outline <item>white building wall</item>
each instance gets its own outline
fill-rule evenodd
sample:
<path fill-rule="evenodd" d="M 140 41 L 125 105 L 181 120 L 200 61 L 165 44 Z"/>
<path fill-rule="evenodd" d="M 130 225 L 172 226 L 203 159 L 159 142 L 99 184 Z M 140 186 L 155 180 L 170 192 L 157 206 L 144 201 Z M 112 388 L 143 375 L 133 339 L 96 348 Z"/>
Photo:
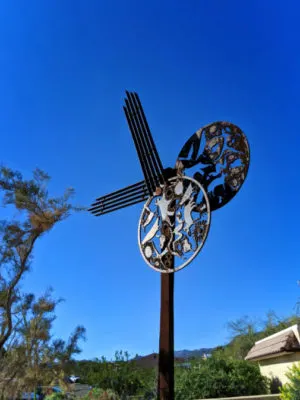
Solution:
<path fill-rule="evenodd" d="M 300 362 L 300 352 L 296 352 L 291 354 L 285 354 L 278 357 L 271 358 L 259 361 L 259 363 L 261 374 L 270 378 L 275 377 L 279 378 L 282 384 L 286 383 L 288 380 L 286 374 L 291 366 L 295 363 Z"/>

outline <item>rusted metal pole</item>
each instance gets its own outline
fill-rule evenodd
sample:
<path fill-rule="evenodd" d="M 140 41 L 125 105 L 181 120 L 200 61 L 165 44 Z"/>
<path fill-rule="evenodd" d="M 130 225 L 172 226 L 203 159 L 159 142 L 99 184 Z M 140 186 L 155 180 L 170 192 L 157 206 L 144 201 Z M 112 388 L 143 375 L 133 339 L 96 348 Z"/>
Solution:
<path fill-rule="evenodd" d="M 158 400 L 174 400 L 174 273 L 161 273 L 161 300 L 160 323 L 159 355 L 158 387 Z M 173 262 L 174 264 L 174 257 Z"/>

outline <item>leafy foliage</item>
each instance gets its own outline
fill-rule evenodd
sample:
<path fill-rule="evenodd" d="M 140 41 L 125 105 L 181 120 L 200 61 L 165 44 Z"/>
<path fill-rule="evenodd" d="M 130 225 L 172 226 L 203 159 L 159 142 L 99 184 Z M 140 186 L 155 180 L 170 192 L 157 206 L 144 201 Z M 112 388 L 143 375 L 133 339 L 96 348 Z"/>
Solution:
<path fill-rule="evenodd" d="M 196 359 L 192 361 L 191 368 L 187 369 L 180 367 L 180 365 L 175 367 L 175 392 L 177 400 L 186 400 L 198 398 L 204 398 L 252 395 L 268 393 L 269 381 L 261 375 L 258 366 L 252 363 L 242 360 L 236 360 L 232 358 L 223 358 L 218 352 L 210 358 L 206 359 Z M 144 369 L 135 365 L 134 361 L 128 359 L 127 353 L 117 352 L 114 362 L 108 362 L 104 359 L 91 361 L 78 361 L 69 365 L 72 372 L 81 377 L 81 381 L 105 390 L 111 389 L 120 396 L 140 395 L 149 400 L 156 398 L 157 380 L 157 371 L 154 369 Z"/>
<path fill-rule="evenodd" d="M 15 319 L 20 301 L 20 294 L 18 288 L 19 283 L 24 274 L 29 270 L 35 243 L 43 234 L 50 231 L 54 225 L 68 217 L 74 208 L 69 201 L 73 193 L 73 189 L 69 189 L 60 197 L 51 197 L 48 192 L 47 187 L 50 178 L 47 174 L 37 168 L 33 173 L 33 178 L 29 180 L 24 179 L 21 173 L 1 166 L 0 171 L 0 193 L 2 193 L 2 204 L 13 212 L 11 220 L 1 221 L 0 226 L 0 351 L 4 348 L 14 331 Z"/>
<path fill-rule="evenodd" d="M 239 319 L 228 324 L 228 328 L 231 334 L 232 339 L 227 345 L 216 349 L 216 352 L 221 353 L 223 357 L 231 357 L 237 359 L 243 360 L 256 341 L 278 332 L 300 322 L 300 316 L 294 315 L 284 318 L 279 318 L 274 311 L 270 311 L 267 315 L 265 321 L 255 321 L 246 316 Z"/>
<path fill-rule="evenodd" d="M 278 318 L 274 312 L 269 312 L 263 322 L 253 321 L 245 317 L 229 324 L 232 338 L 228 344 L 215 350 L 212 357 L 205 360 L 200 358 L 192 360 L 192 367 L 187 369 L 177 366 L 175 370 L 176 398 L 181 399 L 230 396 L 245 396 L 270 392 L 278 393 L 279 382 L 269 380 L 261 376 L 258 366 L 253 363 L 244 361 L 244 357 L 248 352 L 255 341 L 279 331 L 299 321 L 299 317 L 293 316 L 286 318 Z M 68 373 L 80 376 L 81 381 L 104 390 L 111 389 L 120 396 L 127 395 L 142 395 L 144 399 L 152 399 L 156 397 L 157 383 L 157 371 L 153 369 L 145 369 L 136 366 L 134 360 L 129 360 L 128 353 L 117 352 L 114 361 L 108 362 L 105 358 L 92 360 L 77 361 L 68 364 Z"/>
<path fill-rule="evenodd" d="M 69 364 L 68 369 L 69 373 L 80 376 L 82 382 L 86 383 L 92 386 L 106 390 L 110 389 L 120 396 L 127 395 L 127 396 L 140 394 L 152 391 L 156 384 L 156 372 L 152 369 L 145 369 L 137 367 L 134 361 L 129 359 L 129 354 L 126 352 L 119 351 L 115 353 L 115 359 L 109 362 L 103 356 L 103 358 L 90 361 L 79 361 Z"/>
<path fill-rule="evenodd" d="M 294 364 L 290 369 L 288 373 L 286 374 L 289 379 L 289 382 L 284 385 L 281 389 L 281 394 L 280 396 L 282 400 L 300 400 L 300 364 Z"/>
<path fill-rule="evenodd" d="M 23 391 L 33 391 L 40 385 L 46 386 L 55 384 L 59 384 L 63 389 L 68 390 L 68 385 L 65 380 L 65 367 L 75 354 L 79 353 L 78 341 L 84 339 L 85 329 L 79 325 L 66 343 L 62 339 L 51 341 L 51 334 L 52 324 L 55 319 L 55 307 L 59 302 L 52 299 L 50 291 L 37 299 L 32 295 L 26 296 L 26 300 L 22 304 L 23 306 L 20 312 L 22 318 L 16 330 L 16 338 L 13 347 L 8 350 L 0 362 L 1 369 L 0 380 L 7 382 L 1 389 L 6 395 Z M 9 383 L 12 377 L 11 386 Z"/>
<path fill-rule="evenodd" d="M 94 388 L 96 389 L 92 389 L 89 394 L 82 398 L 82 400 L 119 400 L 119 396 L 116 393 L 109 389 L 105 390 L 98 388 Z"/>
<path fill-rule="evenodd" d="M 187 369 L 177 366 L 175 370 L 176 398 L 181 399 L 230 396 L 242 396 L 266 393 L 270 391 L 278 393 L 278 382 L 272 382 L 261 376 L 258 365 L 243 360 L 255 341 L 285 328 L 299 321 L 297 315 L 286 318 L 278 318 L 274 312 L 269 312 L 263 322 L 252 321 L 247 316 L 229 324 L 232 338 L 228 345 L 215 350 L 212 357 L 205 360 L 200 358 L 192 360 L 192 367 Z M 80 376 L 82 382 L 104 389 L 111 389 L 120 395 L 142 395 L 144 399 L 152 399 L 156 397 L 157 373 L 156 369 L 145 369 L 136 366 L 134 361 L 129 360 L 127 353 L 117 352 L 115 359 L 110 363 L 104 358 L 91 361 L 77 361 L 69 364 L 69 373 Z"/>
<path fill-rule="evenodd" d="M 0 192 L 2 196 L 2 203 L 11 218 L 0 222 L 0 388 L 3 395 L 12 396 L 23 390 L 34 392 L 39 384 L 50 384 L 53 380 L 64 384 L 64 370 L 66 363 L 70 361 L 73 355 L 79 353 L 78 341 L 84 337 L 85 330 L 82 326 L 77 327 L 67 343 L 61 340 L 51 341 L 51 331 L 53 322 L 55 318 L 55 309 L 60 300 L 52 299 L 50 290 L 36 299 L 34 295 L 21 293 L 20 282 L 30 268 L 36 241 L 49 231 L 59 222 L 67 218 L 70 214 L 75 209 L 69 201 L 73 193 L 73 189 L 67 189 L 61 197 L 51 197 L 48 192 L 47 187 L 50 177 L 39 169 L 34 170 L 32 179 L 24 179 L 21 173 L 1 166 L 0 171 Z"/>
<path fill-rule="evenodd" d="M 261 376 L 258 366 L 242 360 L 227 359 L 215 355 L 208 359 L 199 361 L 193 364 L 191 369 L 183 371 L 177 368 L 175 382 L 176 386 L 175 391 L 175 398 L 178 400 L 186 400 L 198 398 L 211 398 L 237 396 L 244 396 L 267 393 L 268 389 L 268 383 L 267 379 Z"/>

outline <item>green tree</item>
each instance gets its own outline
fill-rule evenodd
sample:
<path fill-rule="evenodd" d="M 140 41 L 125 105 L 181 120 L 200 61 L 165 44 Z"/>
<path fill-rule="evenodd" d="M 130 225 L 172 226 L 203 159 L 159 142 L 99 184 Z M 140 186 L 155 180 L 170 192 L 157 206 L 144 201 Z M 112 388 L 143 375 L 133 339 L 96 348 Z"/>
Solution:
<path fill-rule="evenodd" d="M 228 356 L 233 356 L 234 358 L 243 360 L 257 339 L 259 327 L 258 321 L 251 320 L 247 315 L 235 321 L 229 322 L 228 327 L 232 337 L 231 341 L 226 348 L 224 353 Z"/>
<path fill-rule="evenodd" d="M 98 388 L 94 388 L 96 389 L 92 389 L 87 395 L 82 398 L 82 400 L 119 400 L 119 396 L 114 392 L 110 389 L 105 390 Z"/>
<path fill-rule="evenodd" d="M 20 312 L 22 316 L 20 323 L 16 329 L 14 346 L 9 349 L 3 359 L 1 371 L 2 380 L 5 384 L 3 387 L 3 394 L 10 395 L 19 393 L 23 391 L 36 393 L 37 387 L 58 384 L 65 390 L 69 389 L 65 379 L 66 375 L 65 366 L 72 358 L 76 354 L 80 352 L 78 345 L 79 340 L 84 339 L 85 329 L 79 325 L 66 343 L 62 339 L 51 340 L 52 335 L 51 333 L 53 322 L 55 319 L 55 309 L 59 301 L 53 300 L 49 291 L 45 294 L 37 299 L 32 295 L 25 296 L 22 308 Z M 13 372 L 13 380 L 7 380 Z"/>
<path fill-rule="evenodd" d="M 34 386 L 48 374 L 50 370 L 46 368 L 52 359 L 52 365 L 59 365 L 57 361 L 62 354 L 55 353 L 54 349 L 59 347 L 57 342 L 50 345 L 50 332 L 54 318 L 54 310 L 57 302 L 52 300 L 49 293 L 36 300 L 32 294 L 28 295 L 21 294 L 20 282 L 30 268 L 33 256 L 34 247 L 38 239 L 48 232 L 59 222 L 67 218 L 71 212 L 77 210 L 69 201 L 74 192 L 73 189 L 67 189 L 61 197 L 51 197 L 48 192 L 47 187 L 50 177 L 38 168 L 34 171 L 31 179 L 24 179 L 21 173 L 5 167 L 0 167 L 0 185 L 1 201 L 9 218 L 0 222 L 0 389 L 11 389 L 16 391 L 25 385 Z M 77 350 L 71 344 L 64 349 L 66 358 Z M 73 336 L 74 344 L 83 332 L 83 327 L 78 327 Z"/>
<path fill-rule="evenodd" d="M 251 319 L 247 316 L 238 319 L 229 323 L 228 327 L 231 337 L 231 341 L 226 345 L 218 348 L 216 351 L 226 357 L 231 357 L 242 360 L 245 358 L 250 349 L 254 346 L 255 342 L 266 337 L 289 327 L 300 322 L 299 316 L 293 315 L 283 318 L 278 317 L 274 311 L 269 311 L 266 316 L 266 320 L 260 321 Z"/>
<path fill-rule="evenodd" d="M 81 382 L 86 383 L 98 388 L 105 390 L 111 389 L 120 396 L 128 395 L 141 395 L 148 394 L 149 397 L 156 389 L 156 373 L 155 369 L 143 368 L 137 366 L 134 360 L 130 360 L 128 352 L 118 351 L 112 361 L 107 361 L 103 356 L 101 359 L 76 361 L 68 365 L 68 370 L 69 374 L 74 374 L 80 376 Z"/>
<path fill-rule="evenodd" d="M 1 221 L 0 228 L 0 355 L 14 330 L 20 297 L 18 285 L 25 273 L 29 270 L 36 241 L 47 232 L 51 230 L 57 223 L 67 218 L 74 208 L 69 201 L 73 193 L 73 189 L 69 189 L 60 197 L 51 197 L 48 192 L 47 187 L 50 177 L 39 169 L 34 170 L 32 179 L 25 180 L 20 172 L 1 166 L 0 171 L 0 193 L 2 193 L 2 204 L 12 216 L 10 220 Z"/>
<path fill-rule="evenodd" d="M 281 394 L 280 396 L 282 400 L 300 400 L 300 364 L 294 364 L 290 369 L 288 373 L 286 374 L 289 380 L 289 382 L 284 385 L 281 389 Z"/>
<path fill-rule="evenodd" d="M 268 380 L 261 375 L 258 366 L 246 361 L 223 358 L 218 355 L 215 355 L 210 358 L 193 363 L 191 369 L 183 370 L 180 368 L 176 368 L 175 385 L 175 398 L 178 400 L 187 400 L 199 398 L 212 398 L 236 396 L 246 396 L 250 395 L 263 394 L 268 392 Z"/>

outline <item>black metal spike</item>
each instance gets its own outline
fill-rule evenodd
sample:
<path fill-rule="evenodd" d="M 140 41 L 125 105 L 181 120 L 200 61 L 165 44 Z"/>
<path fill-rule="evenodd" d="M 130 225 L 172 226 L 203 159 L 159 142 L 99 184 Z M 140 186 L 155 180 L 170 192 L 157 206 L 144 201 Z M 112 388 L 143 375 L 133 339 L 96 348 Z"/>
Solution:
<path fill-rule="evenodd" d="M 156 185 L 153 173 L 152 167 L 146 154 L 145 141 L 141 131 L 132 100 L 129 92 L 126 92 L 128 98 L 125 101 L 129 117 L 130 117 L 131 123 L 134 130 L 134 137 L 136 141 L 137 145 L 137 150 L 140 155 L 142 162 L 147 173 L 147 178 L 150 184 L 152 192 L 155 190 Z"/>
<path fill-rule="evenodd" d="M 154 142 L 149 126 L 147 121 L 138 95 L 134 92 L 132 96 L 139 121 L 140 121 L 141 128 L 147 144 L 147 148 L 149 149 L 149 157 L 153 165 L 155 172 L 156 177 L 161 184 L 164 180 L 163 173 L 163 167 Z"/>
<path fill-rule="evenodd" d="M 151 176 L 146 160 L 145 160 L 141 150 L 141 145 L 138 138 L 135 124 L 134 123 L 131 118 L 129 105 L 127 100 L 125 100 L 126 107 L 124 107 L 123 106 L 126 117 L 133 139 L 137 152 L 142 170 L 144 175 L 147 187 L 150 193 L 152 193 L 154 189 L 153 188 L 153 184 L 151 181 Z"/>
<path fill-rule="evenodd" d="M 125 204 L 118 205 L 118 206 L 101 211 L 97 212 L 98 213 L 93 213 L 94 216 L 100 216 L 108 213 L 113 212 L 126 207 L 143 202 L 145 201 L 147 197 L 140 197 L 139 199 L 133 200 L 132 201 Z"/>
<path fill-rule="evenodd" d="M 101 209 L 107 208 L 121 202 L 125 202 L 136 198 L 140 196 L 147 197 L 145 198 L 149 197 L 147 189 L 139 188 L 139 189 L 133 192 L 125 194 L 122 196 L 107 200 L 101 201 L 96 204 L 88 210 L 92 212 L 96 210 Z"/>
<path fill-rule="evenodd" d="M 164 169 L 161 161 L 155 144 L 149 127 L 140 99 L 137 93 L 135 91 L 134 94 L 141 114 L 145 127 L 146 131 L 150 141 L 152 150 L 154 154 L 158 166 L 158 170 L 160 171 L 160 174 L 163 174 L 163 171 Z"/>
<path fill-rule="evenodd" d="M 133 184 L 121 189 L 119 189 L 106 195 L 96 198 L 96 201 L 107 199 L 109 198 L 118 196 L 120 194 L 121 196 L 123 192 L 126 192 L 132 189 L 134 189 L 138 187 L 146 187 L 146 184 L 144 180 L 143 180 Z"/>
<path fill-rule="evenodd" d="M 173 175 L 173 170 L 169 169 L 164 170 L 160 159 L 152 136 L 139 98 L 136 92 L 126 92 L 127 97 L 125 100 L 124 112 L 131 132 L 141 166 L 145 179 L 132 185 L 97 198 L 95 202 L 93 202 L 88 210 L 94 215 L 98 216 L 144 201 L 155 192 L 156 188 L 166 180 Z"/>
<path fill-rule="evenodd" d="M 139 113 L 137 104 L 134 97 L 132 93 L 126 92 L 128 98 L 128 102 L 132 119 L 136 127 L 136 131 L 139 138 L 139 142 L 141 145 L 141 150 L 145 160 L 146 160 L 148 168 L 151 178 L 150 178 L 153 185 L 153 189 L 158 186 L 159 182 L 159 178 L 158 176 L 159 172 L 155 168 L 155 164 L 153 161 L 153 154 L 151 151 L 149 140 L 147 140 L 146 134 L 141 117 Z"/>

